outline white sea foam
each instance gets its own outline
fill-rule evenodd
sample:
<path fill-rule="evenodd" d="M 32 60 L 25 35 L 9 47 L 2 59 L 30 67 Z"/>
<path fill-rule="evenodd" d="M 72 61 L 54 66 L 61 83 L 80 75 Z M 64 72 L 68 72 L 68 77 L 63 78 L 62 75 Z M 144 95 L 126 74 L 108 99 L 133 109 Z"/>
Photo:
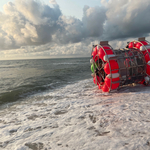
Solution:
<path fill-rule="evenodd" d="M 71 65 L 80 64 L 82 63 L 72 63 L 64 62 L 62 63 L 53 63 L 53 65 Z"/>
<path fill-rule="evenodd" d="M 93 85 L 92 80 L 84 80 L 77 83 L 68 85 L 66 87 L 45 93 L 41 93 L 33 96 L 24 101 L 19 102 L 0 111 L 0 149 L 11 150 L 45 149 L 62 150 L 89 150 L 110 149 L 114 150 L 119 149 L 125 150 L 126 149 L 150 149 L 150 91 L 149 93 L 150 87 L 143 87 L 143 86 L 123 88 L 120 92 L 108 94 L 104 94 Z"/>

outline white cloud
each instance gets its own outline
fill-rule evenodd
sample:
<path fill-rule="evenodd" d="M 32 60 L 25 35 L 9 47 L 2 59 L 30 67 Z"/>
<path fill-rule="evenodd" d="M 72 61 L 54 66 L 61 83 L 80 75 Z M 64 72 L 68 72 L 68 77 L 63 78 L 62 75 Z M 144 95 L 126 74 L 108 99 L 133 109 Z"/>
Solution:
<path fill-rule="evenodd" d="M 149 17 L 150 15 L 150 11 L 149 7 L 150 5 L 150 1 L 148 0 L 142 0 L 144 1 L 136 0 L 120 0 L 122 1 L 116 0 L 109 0 L 106 6 L 106 2 L 105 4 L 107 11 L 106 13 L 107 19 L 105 27 L 105 33 L 104 37 L 111 40 L 112 39 L 125 38 L 143 36 L 147 36 L 150 31 L 149 25 L 150 27 L 150 21 Z"/>
<path fill-rule="evenodd" d="M 4 13 L 1 13 L 0 16 L 4 21 L 0 23 L 1 35 L 4 38 L 4 44 L 1 45 L 1 49 L 18 48 L 21 46 L 35 45 L 39 45 L 54 42 L 60 44 L 75 43 L 83 41 L 84 39 L 92 36 L 94 37 L 101 36 L 103 32 L 103 25 L 106 17 L 104 8 L 96 7 L 91 8 L 86 5 L 83 10 L 84 15 L 82 21 L 76 18 L 72 17 L 67 17 L 62 15 L 58 5 L 55 0 L 49 1 L 53 5 L 52 9 L 49 5 L 42 4 L 39 0 L 15 0 L 15 3 L 10 2 L 4 5 Z"/>
<path fill-rule="evenodd" d="M 50 4 L 56 5 L 58 3 L 54 0 L 50 0 L 50 2 L 49 0 Z"/>
<path fill-rule="evenodd" d="M 86 35 L 89 37 L 98 37 L 102 35 L 103 33 L 103 28 L 106 18 L 105 12 L 105 8 L 103 7 L 98 7 L 100 6 L 94 7 L 85 6 L 83 10 L 83 15 L 84 13 L 83 17 L 82 22 L 83 20 L 84 27 L 86 31 Z"/>
<path fill-rule="evenodd" d="M 90 55 L 90 51 L 92 47 L 92 43 L 98 42 L 98 44 L 100 40 L 111 40 L 112 46 L 118 48 L 126 45 L 126 42 L 131 38 L 139 37 L 144 36 L 149 36 L 150 32 L 150 20 L 149 18 L 150 14 L 150 10 L 149 8 L 150 4 L 150 0 L 120 0 L 101 0 L 102 7 L 93 7 L 85 6 L 83 9 L 83 16 L 82 20 L 76 19 L 78 18 L 63 15 L 56 1 L 54 0 L 50 0 L 50 4 L 54 6 L 52 6 L 41 3 L 40 0 L 15 0 L 12 4 L 12 2 L 7 3 L 3 8 L 5 13 L 0 13 L 0 49 L 5 50 L 7 49 L 7 54 L 11 52 L 9 50 L 14 51 L 20 55 L 26 53 L 26 56 L 33 55 L 35 56 L 40 54 L 45 56 L 46 55 L 52 56 L 69 55 Z"/>
<path fill-rule="evenodd" d="M 55 5 L 52 9 L 50 6 L 40 3 L 40 1 L 28 0 L 15 0 L 15 2 L 14 3 L 10 2 L 5 5 L 4 6 L 4 13 L 0 13 L 0 18 L 4 19 L 0 23 L 0 35 L 3 39 L 3 43 L 0 48 L 3 49 L 7 49 L 18 48 L 21 46 L 35 45 L 39 45 L 47 43 L 52 41 L 52 36 L 56 31 L 59 27 L 57 24 L 58 19 L 61 14 L 61 12 L 58 5 Z"/>

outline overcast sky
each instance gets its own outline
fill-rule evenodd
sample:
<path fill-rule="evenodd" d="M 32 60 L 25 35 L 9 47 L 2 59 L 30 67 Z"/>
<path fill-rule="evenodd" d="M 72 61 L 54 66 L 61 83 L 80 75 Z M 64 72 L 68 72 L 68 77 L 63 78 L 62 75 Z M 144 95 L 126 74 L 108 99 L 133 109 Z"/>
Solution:
<path fill-rule="evenodd" d="M 35 0 L 1 0 L 0 3 L 0 59 L 15 59 L 38 58 L 68 57 L 90 56 L 91 49 L 93 44 L 97 44 L 101 40 L 109 40 L 113 47 L 116 48 L 125 46 L 127 41 L 133 40 L 144 36 L 146 36 L 149 41 L 150 25 L 150 0 L 79 0 Z"/>

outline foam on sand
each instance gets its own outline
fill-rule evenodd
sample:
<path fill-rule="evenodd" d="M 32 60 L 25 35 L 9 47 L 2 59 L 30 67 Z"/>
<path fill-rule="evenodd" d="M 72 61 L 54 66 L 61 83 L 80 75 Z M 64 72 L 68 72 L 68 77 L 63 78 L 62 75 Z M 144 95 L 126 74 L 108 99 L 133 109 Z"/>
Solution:
<path fill-rule="evenodd" d="M 104 94 L 93 85 L 91 80 L 84 80 L 77 83 L 69 85 L 61 89 L 46 93 L 41 93 L 28 98 L 26 101 L 19 102 L 0 111 L 0 148 L 8 150 L 17 150 L 38 149 L 68 150 L 73 149 L 91 150 L 96 149 L 110 149 L 114 150 L 119 149 L 150 149 L 150 91 L 149 93 L 150 87 L 145 87 L 141 86 L 128 88 L 116 93 Z"/>

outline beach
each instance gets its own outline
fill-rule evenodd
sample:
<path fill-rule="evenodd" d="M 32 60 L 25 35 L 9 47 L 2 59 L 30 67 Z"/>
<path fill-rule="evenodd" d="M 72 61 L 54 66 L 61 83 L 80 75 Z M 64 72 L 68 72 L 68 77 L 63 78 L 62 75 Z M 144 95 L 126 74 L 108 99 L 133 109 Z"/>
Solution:
<path fill-rule="evenodd" d="M 29 93 L 27 89 L 27 93 L 20 94 L 18 99 L 1 104 L 0 115 L 0 149 L 11 150 L 27 150 L 31 149 L 34 150 L 38 149 L 50 150 L 48 149 L 57 150 L 113 150 L 119 149 L 120 150 L 150 150 L 150 91 L 150 86 L 146 86 L 140 85 L 124 87 L 118 91 L 111 93 L 104 93 L 95 86 L 90 75 L 90 69 L 88 59 L 84 58 L 85 59 L 68 60 L 64 61 L 65 68 L 62 63 L 51 62 L 51 67 L 53 63 L 55 69 L 61 67 L 70 70 L 74 67 L 79 68 L 74 72 L 61 74 L 62 75 L 66 74 L 67 78 L 61 78 L 61 80 L 54 80 L 58 86 L 49 86 L 54 84 L 52 84 L 51 80 L 46 80 L 49 82 L 43 82 L 47 76 L 43 75 L 42 86 L 48 87 L 40 90 L 32 87 L 33 90 Z M 40 78 L 33 76 L 32 81 L 38 82 Z M 28 76 L 28 80 L 31 81 L 32 71 Z M 3 91 L 8 92 L 8 89 L 3 87 Z M 36 71 L 38 67 L 34 67 Z M 18 85 L 17 88 L 22 86 Z"/>

